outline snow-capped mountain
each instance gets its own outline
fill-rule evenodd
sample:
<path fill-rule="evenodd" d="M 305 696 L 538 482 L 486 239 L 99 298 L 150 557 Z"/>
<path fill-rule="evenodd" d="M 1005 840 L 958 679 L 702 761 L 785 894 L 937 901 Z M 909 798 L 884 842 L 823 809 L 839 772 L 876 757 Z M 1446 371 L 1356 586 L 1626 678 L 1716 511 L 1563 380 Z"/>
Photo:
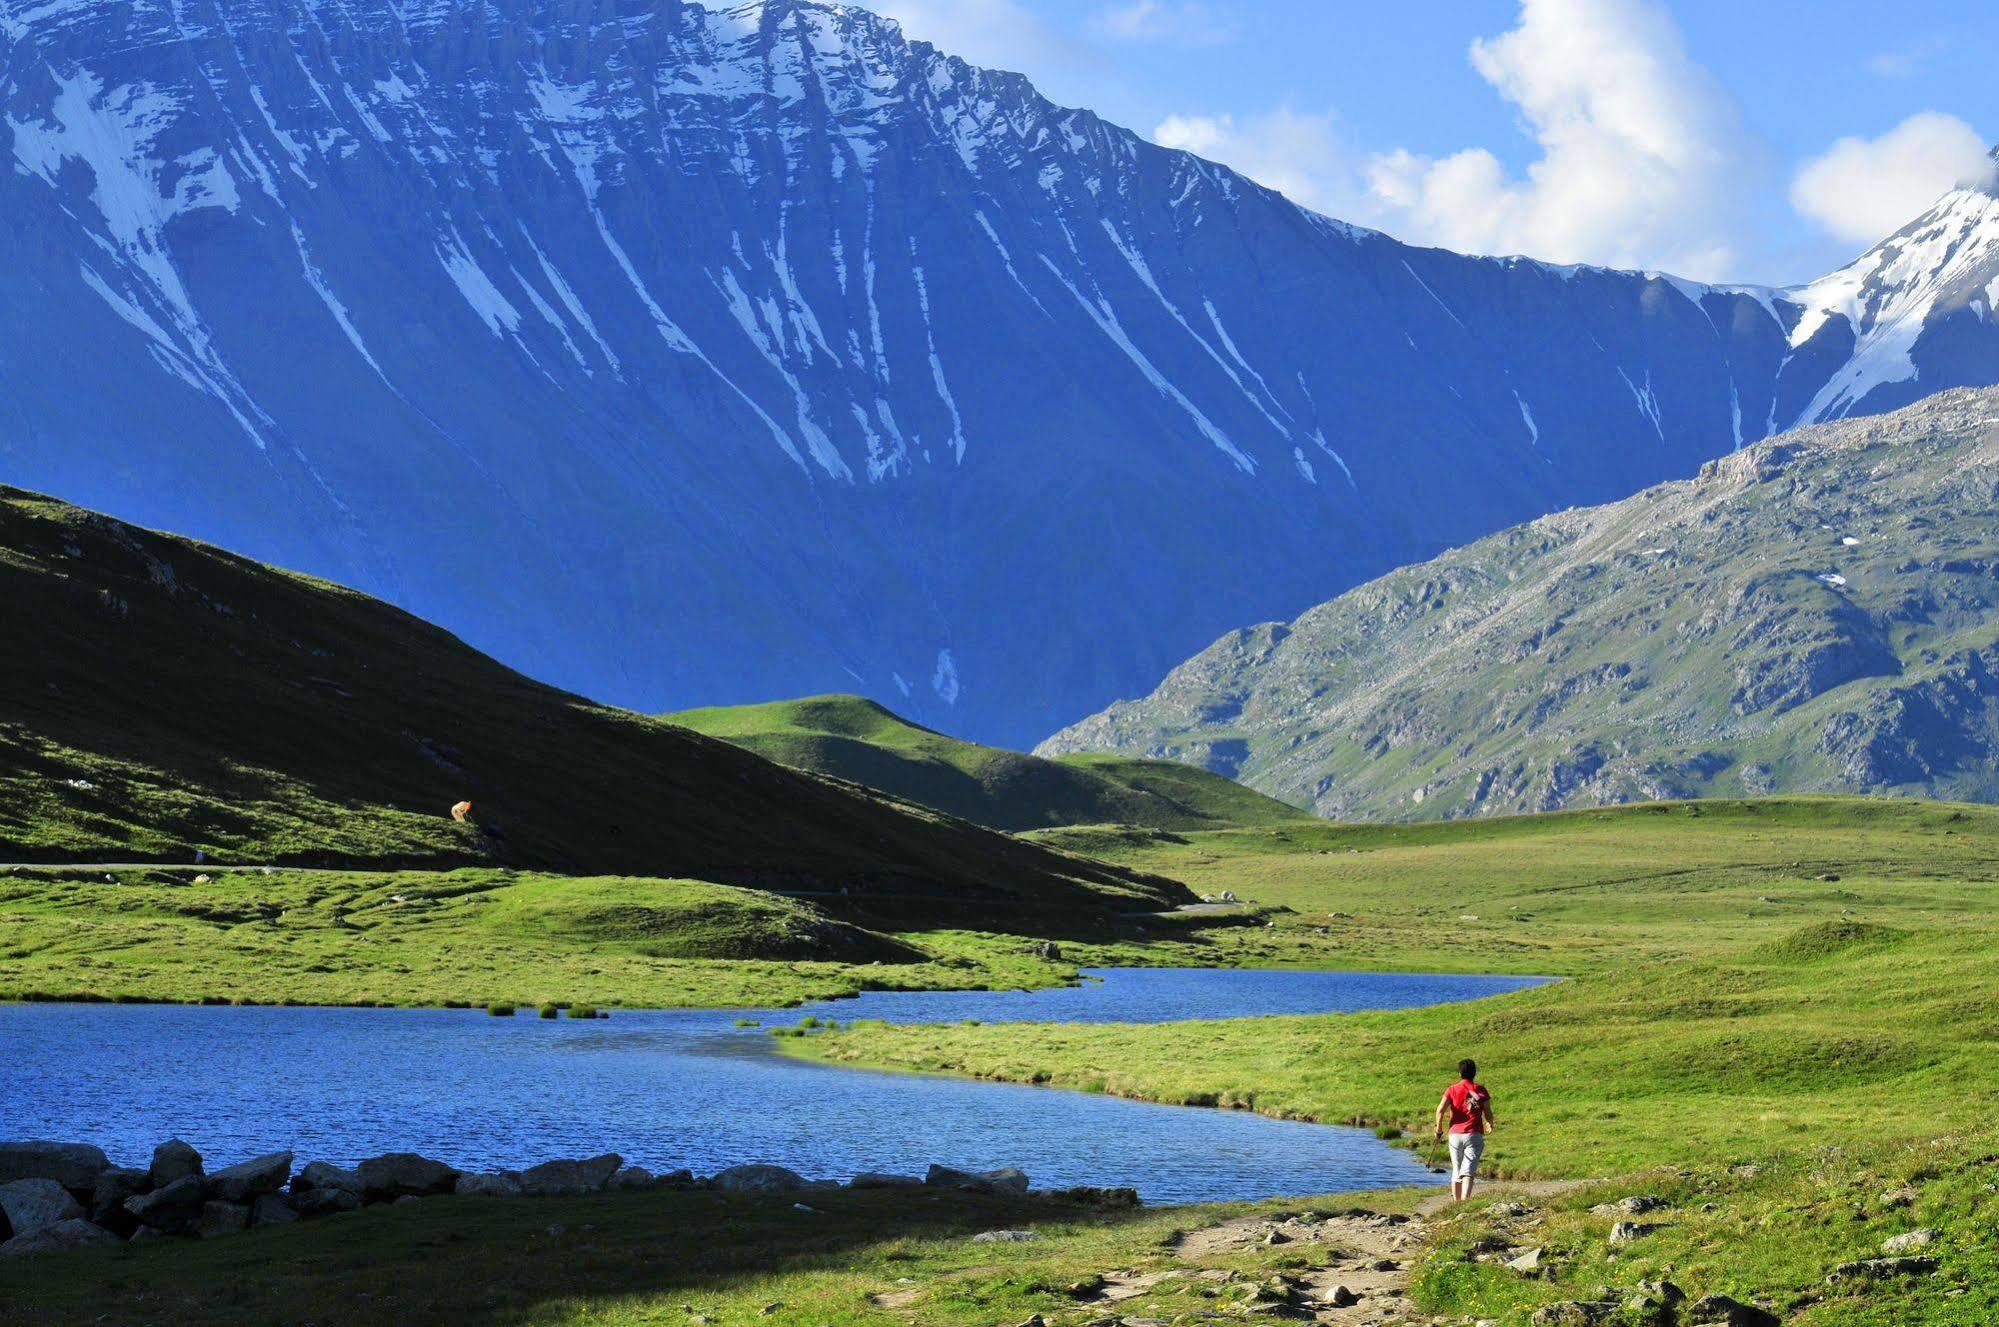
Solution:
<path fill-rule="evenodd" d="M 1310 213 L 1224 169 L 1042 99 L 1022 77 L 972 68 L 860 8 L 780 0 L 715 10 L 674 0 L 0 0 L 0 478 L 352 583 L 410 606 L 525 669 L 604 698 L 656 709 L 855 689 L 983 739 L 1023 743 L 1151 681 L 1231 624 L 1287 615 L 1392 566 L 1554 508 L 1615 498 L 1804 418 L 1884 408 L 1941 386 L 1999 380 L 1985 294 L 1966 296 L 1963 274 L 1990 263 L 1989 195 L 1969 189 L 1842 275 L 1794 295 L 1418 249 Z"/>

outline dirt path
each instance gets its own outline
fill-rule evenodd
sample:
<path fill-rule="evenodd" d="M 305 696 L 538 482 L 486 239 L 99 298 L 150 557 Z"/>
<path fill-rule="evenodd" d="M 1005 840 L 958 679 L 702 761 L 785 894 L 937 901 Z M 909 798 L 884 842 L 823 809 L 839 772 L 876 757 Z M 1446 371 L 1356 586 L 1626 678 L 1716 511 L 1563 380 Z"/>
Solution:
<path fill-rule="evenodd" d="M 1239 1278 L 1237 1273 L 1209 1265 L 1230 1254 L 1277 1245 L 1296 1245 L 1315 1267 L 1266 1277 L 1259 1295 L 1263 1312 L 1274 1318 L 1307 1319 L 1334 1327 L 1385 1327 L 1390 1324 L 1427 1324 L 1432 1320 L 1407 1297 L 1411 1264 L 1429 1236 L 1428 1221 L 1449 1207 L 1447 1194 L 1423 1201 L 1415 1216 L 1376 1213 L 1357 1206 L 1328 1214 L 1308 1213 L 1285 1220 L 1245 1218 L 1187 1233 L 1175 1250 L 1186 1268 L 1141 1276 L 1106 1275 L 1097 1303 L 1107 1307 L 1138 1295 L 1177 1275 L 1225 1281 Z M 1480 1187 L 1479 1195 L 1528 1202 L 1574 1188 L 1574 1183 L 1497 1183 Z"/>

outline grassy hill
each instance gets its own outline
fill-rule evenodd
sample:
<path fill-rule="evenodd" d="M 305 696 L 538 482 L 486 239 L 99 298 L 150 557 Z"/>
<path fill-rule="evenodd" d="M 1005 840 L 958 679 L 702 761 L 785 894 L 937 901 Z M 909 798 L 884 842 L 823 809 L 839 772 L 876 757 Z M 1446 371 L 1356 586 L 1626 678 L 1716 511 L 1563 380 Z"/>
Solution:
<path fill-rule="evenodd" d="M 1885 417 L 1802 430 L 1709 464 L 1699 476 L 1602 507 L 1554 514 L 1361 586 L 1288 622 L 1237 631 L 1174 671 L 1149 698 L 1121 703 L 1045 742 L 1040 751 L 1169 752 L 1334 819 L 1430 818 L 1532 811 L 1660 798 L 1846 791 L 1999 801 L 1999 530 L 1991 500 L 1999 475 L 1999 392 L 1955 391 Z"/>
<path fill-rule="evenodd" d="M 1224 825 L 1271 825 L 1307 819 L 1307 814 L 1198 767 L 1172 762 L 1090 754 L 1053 761 L 960 740 L 904 720 L 873 701 L 854 696 L 827 696 L 766 704 L 696 710 L 665 716 L 669 721 L 736 744 L 783 764 L 864 784 L 908 801 L 1000 830 L 1021 831 L 1068 825 L 1120 823 L 1169 830 L 1208 828 Z"/>
<path fill-rule="evenodd" d="M 815 777 L 659 720 L 598 705 L 522 677 L 421 620 L 360 594 L 13 489 L 0 488 L 0 695 L 0 860 L 192 861 L 197 851 L 214 860 L 324 864 L 503 865 L 588 873 L 687 878 L 836 896 L 900 915 L 953 923 L 1159 907 L 1185 896 L 1177 884 L 1107 867 L 898 804 L 861 788 Z M 477 823 L 455 823 L 449 810 L 470 800 Z"/>

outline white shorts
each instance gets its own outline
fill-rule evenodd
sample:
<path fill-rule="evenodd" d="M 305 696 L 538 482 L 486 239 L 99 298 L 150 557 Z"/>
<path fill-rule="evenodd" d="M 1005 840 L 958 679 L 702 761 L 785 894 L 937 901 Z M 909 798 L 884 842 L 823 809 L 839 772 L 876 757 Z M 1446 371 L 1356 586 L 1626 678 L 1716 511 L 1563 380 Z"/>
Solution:
<path fill-rule="evenodd" d="M 1451 1174 L 1453 1181 L 1474 1179 L 1484 1148 L 1485 1138 L 1483 1133 L 1452 1133 L 1448 1139 L 1451 1164 Z"/>

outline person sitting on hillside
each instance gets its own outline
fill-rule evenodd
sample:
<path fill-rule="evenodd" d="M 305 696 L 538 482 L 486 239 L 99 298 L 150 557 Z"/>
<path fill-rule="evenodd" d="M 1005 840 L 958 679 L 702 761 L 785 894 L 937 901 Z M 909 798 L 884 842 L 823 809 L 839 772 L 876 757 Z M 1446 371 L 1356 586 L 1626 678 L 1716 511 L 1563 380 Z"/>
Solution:
<path fill-rule="evenodd" d="M 1490 1092 L 1477 1081 L 1477 1066 L 1472 1059 L 1464 1059 L 1459 1063 L 1460 1080 L 1445 1091 L 1436 1112 L 1434 1140 L 1443 1141 L 1448 1126 L 1453 1201 L 1463 1202 L 1471 1197 L 1477 1167 L 1482 1156 L 1486 1136 L 1495 1128 Z"/>

